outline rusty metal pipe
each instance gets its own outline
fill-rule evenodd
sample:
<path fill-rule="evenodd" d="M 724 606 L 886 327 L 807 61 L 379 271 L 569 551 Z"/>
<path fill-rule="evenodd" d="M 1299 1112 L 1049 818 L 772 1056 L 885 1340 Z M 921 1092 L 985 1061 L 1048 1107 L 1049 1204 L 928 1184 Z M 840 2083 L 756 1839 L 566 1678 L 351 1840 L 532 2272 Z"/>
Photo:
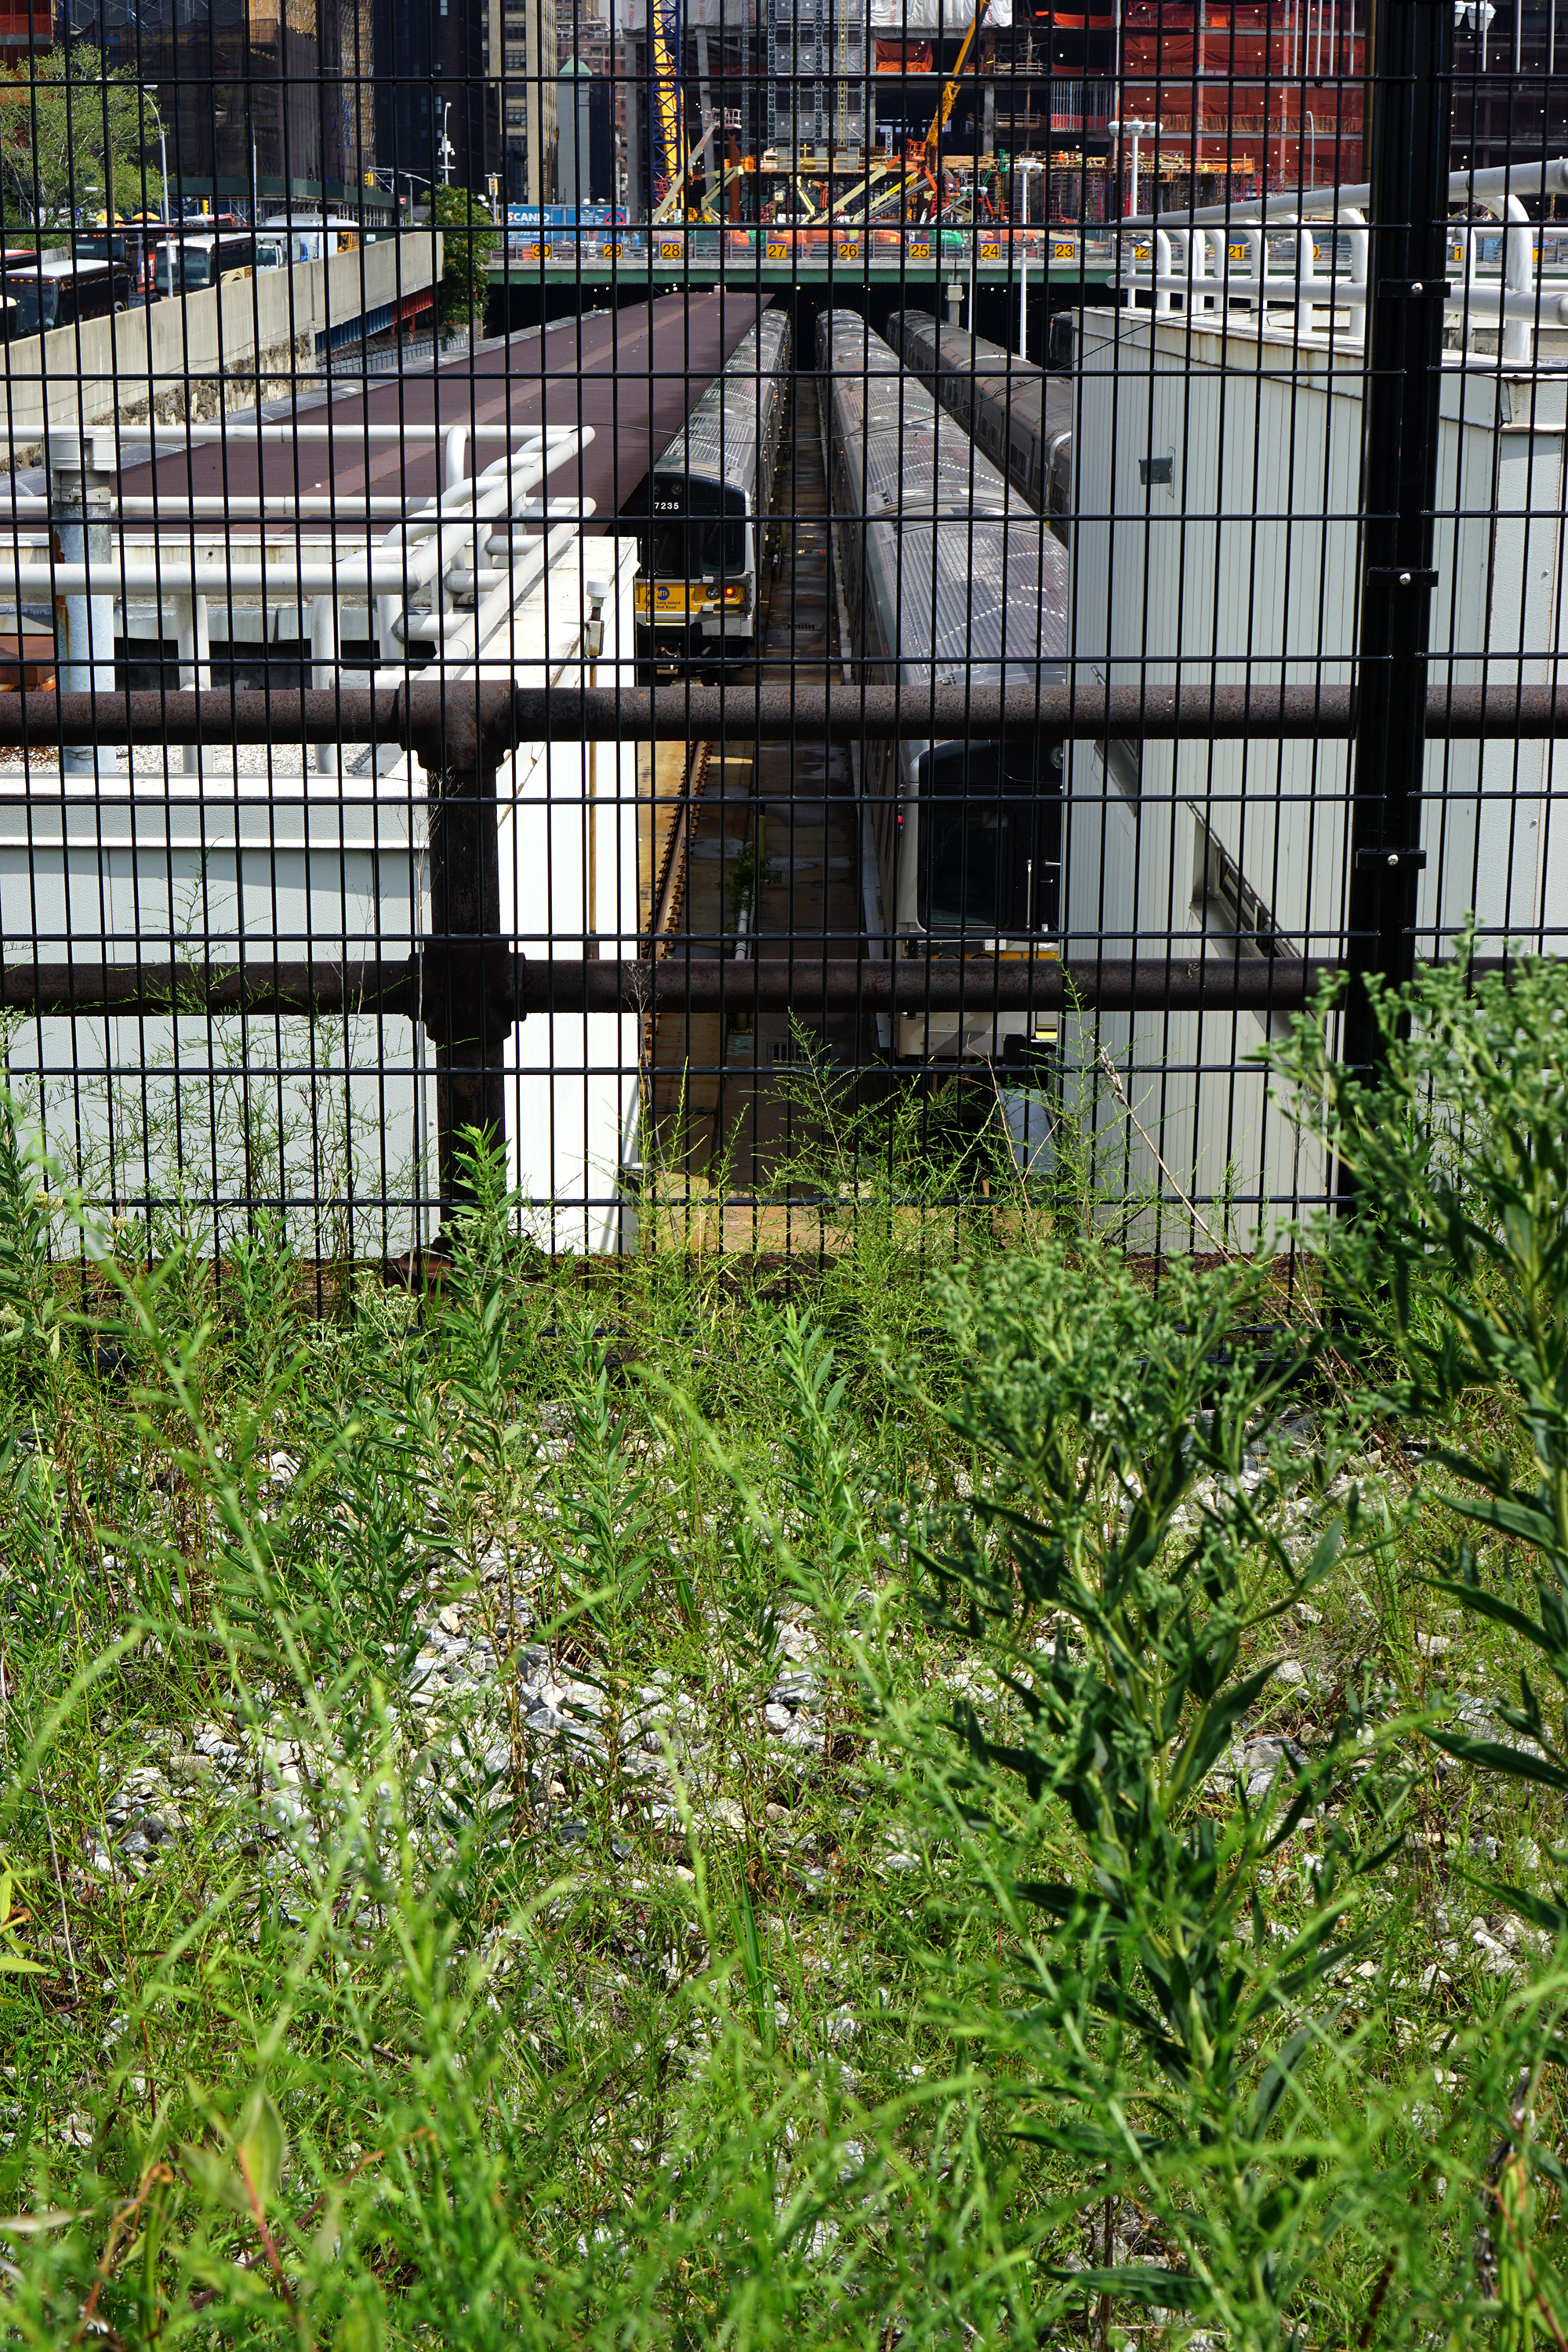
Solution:
<path fill-rule="evenodd" d="M 1148 959 L 1025 962 L 977 956 L 892 963 L 843 958 L 809 962 L 766 956 L 753 961 L 522 960 L 494 940 L 473 944 L 494 992 L 482 1029 L 500 1031 L 523 1014 L 639 1013 L 661 1005 L 737 1012 L 858 1006 L 867 1012 L 988 1013 L 1057 1010 L 1074 1003 L 1101 1010 L 1289 1011 L 1300 1008 L 1342 967 L 1331 961 L 1254 958 L 1236 961 Z M 20 964 L 0 969 L 0 1006 L 38 1016 L 244 1013 L 252 1017 L 361 1014 L 413 1019 L 421 1014 L 420 960 L 323 963 L 247 961 L 244 970 L 179 965 Z M 1469 969 L 1478 976 L 1508 969 L 1502 959 L 1476 959 Z M 466 1068 L 472 1056 L 457 1038 L 447 1047 L 455 1067 Z M 474 1063 L 488 1069 L 495 1061 L 492 1045 Z"/>
<path fill-rule="evenodd" d="M 879 687 L 794 686 L 557 688 L 466 681 L 342 690 L 24 694 L 0 697 L 0 746 L 374 743 L 396 744 L 438 764 L 472 766 L 482 736 L 486 763 L 519 742 L 612 740 L 845 742 L 891 739 L 1236 740 L 1349 740 L 1356 728 L 1356 699 L 1351 688 L 1145 688 L 943 690 L 923 695 Z M 1426 698 L 1426 734 L 1429 740 L 1542 740 L 1568 736 L 1568 689 L 1432 688 Z"/>

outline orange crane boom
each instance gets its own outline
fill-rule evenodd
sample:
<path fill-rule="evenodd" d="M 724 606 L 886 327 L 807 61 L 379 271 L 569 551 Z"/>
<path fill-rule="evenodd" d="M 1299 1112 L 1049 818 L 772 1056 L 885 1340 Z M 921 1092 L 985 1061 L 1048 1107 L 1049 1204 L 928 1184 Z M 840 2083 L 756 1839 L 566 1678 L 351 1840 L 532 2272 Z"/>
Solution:
<path fill-rule="evenodd" d="M 926 171 L 933 187 L 940 191 L 940 141 L 951 119 L 956 100 L 958 85 L 989 6 L 989 0 L 976 0 L 975 11 L 954 64 L 945 79 L 924 145 Z"/>

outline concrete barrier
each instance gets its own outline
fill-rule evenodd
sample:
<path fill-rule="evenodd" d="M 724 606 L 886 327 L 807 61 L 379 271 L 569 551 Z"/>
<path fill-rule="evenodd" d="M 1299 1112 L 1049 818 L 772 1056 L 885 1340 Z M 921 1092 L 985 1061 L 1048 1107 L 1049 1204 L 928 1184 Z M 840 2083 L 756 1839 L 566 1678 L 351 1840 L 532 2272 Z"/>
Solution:
<path fill-rule="evenodd" d="M 229 408 L 276 396 L 325 368 L 325 352 L 363 320 L 364 333 L 382 331 L 436 284 L 442 265 L 441 234 L 410 229 L 351 253 L 288 268 L 16 342 L 0 350 L 0 471 L 38 462 L 45 430 L 79 421 L 207 418 Z"/>

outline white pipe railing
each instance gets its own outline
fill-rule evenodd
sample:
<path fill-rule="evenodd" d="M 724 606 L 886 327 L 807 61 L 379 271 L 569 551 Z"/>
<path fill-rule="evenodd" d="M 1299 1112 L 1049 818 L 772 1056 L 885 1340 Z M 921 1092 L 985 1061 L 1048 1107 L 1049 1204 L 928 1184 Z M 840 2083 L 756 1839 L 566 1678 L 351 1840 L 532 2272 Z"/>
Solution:
<path fill-rule="evenodd" d="M 1120 281 L 1127 307 L 1136 307 L 1141 293 L 1152 293 L 1155 316 L 1182 314 L 1195 322 L 1250 310 L 1261 323 L 1289 309 L 1296 334 L 1352 344 L 1364 343 L 1370 234 L 1358 203 L 1365 189 L 1346 188 L 1332 222 L 1305 219 L 1306 200 L 1291 199 L 1288 217 L 1272 209 L 1266 227 L 1258 201 L 1217 223 L 1212 208 L 1146 227 L 1130 265 L 1123 255 Z M 1460 322 L 1467 343 L 1477 331 L 1496 329 L 1502 366 L 1529 366 L 1537 328 L 1568 328 L 1568 296 L 1542 282 L 1537 265 L 1537 228 L 1515 191 L 1499 184 L 1507 173 L 1456 174 L 1456 184 L 1501 223 L 1501 280 L 1480 277 L 1480 245 L 1500 234 L 1468 220 L 1450 222 L 1445 315 Z M 1292 267 L 1284 266 L 1278 251 L 1289 232 Z M 1327 268 L 1319 259 L 1325 241 L 1330 251 Z M 1559 167 L 1568 186 L 1568 163 Z"/>
<path fill-rule="evenodd" d="M 340 670 L 344 599 L 368 599 L 382 658 L 398 664 L 405 646 L 425 644 L 447 665 L 455 660 L 503 673 L 515 666 L 510 644 L 492 656 L 486 646 L 595 510 L 594 499 L 540 495 L 546 477 L 594 441 L 594 428 L 470 425 L 426 427 L 445 436 L 438 490 L 411 511 L 404 499 L 196 499 L 120 498 L 115 476 L 126 458 L 115 426 L 50 436 L 50 495 L 13 499 L 9 552 L 0 551 L 0 593 L 47 599 L 76 618 L 60 659 L 75 682 L 108 684 L 116 603 L 151 593 L 161 643 L 173 618 L 181 687 L 210 680 L 208 598 L 260 593 L 264 605 L 284 597 L 308 611 L 310 681 L 329 686 Z M 402 427 L 295 425 L 230 418 L 199 425 L 141 424 L 125 431 L 124 448 L 226 440 L 283 446 L 298 440 L 357 442 L 405 437 Z M 500 443 L 502 453 L 468 479 L 468 448 Z M 388 526 L 372 546 L 363 542 L 374 506 L 392 509 Z M 230 523 L 227 533 L 198 533 L 194 527 L 204 510 Z M 17 527 L 29 514 L 56 522 L 54 538 Z M 323 774 L 337 772 L 337 751 L 320 748 L 314 764 Z M 310 518 L 318 522 L 310 535 L 272 536 Z M 202 753 L 194 746 L 182 756 L 186 769 L 199 769 Z M 360 544 L 342 544 L 341 533 L 359 523 Z"/>
<path fill-rule="evenodd" d="M 593 427 L 552 429 L 548 442 L 520 466 L 512 450 L 477 478 L 449 490 L 389 530 L 373 550 L 339 551 L 325 541 L 242 542 L 243 556 L 227 537 L 205 547 L 186 541 L 166 550 L 159 543 L 119 538 L 118 547 L 81 562 L 25 563 L 20 538 L 0 554 L 0 593 L 42 595 L 109 594 L 153 590 L 178 595 L 292 591 L 299 595 L 413 592 L 435 581 L 449 563 L 467 555 L 476 570 L 480 545 L 489 555 L 497 520 L 542 520 L 553 502 L 530 499 L 546 475 L 593 440 Z M 593 511 L 592 500 L 571 500 L 573 516 Z"/>
<path fill-rule="evenodd" d="M 1177 208 L 1163 214 L 1131 215 L 1108 226 L 1138 229 L 1227 226 L 1262 219 L 1292 220 L 1312 214 L 1342 214 L 1349 207 L 1363 212 L 1372 198 L 1370 183 L 1299 191 L 1282 191 L 1265 196 L 1194 208 Z M 1531 194 L 1568 194 L 1568 158 L 1542 161 L 1450 174 L 1448 187 L 1448 205 L 1476 204 L 1492 207 L 1496 202 Z"/>

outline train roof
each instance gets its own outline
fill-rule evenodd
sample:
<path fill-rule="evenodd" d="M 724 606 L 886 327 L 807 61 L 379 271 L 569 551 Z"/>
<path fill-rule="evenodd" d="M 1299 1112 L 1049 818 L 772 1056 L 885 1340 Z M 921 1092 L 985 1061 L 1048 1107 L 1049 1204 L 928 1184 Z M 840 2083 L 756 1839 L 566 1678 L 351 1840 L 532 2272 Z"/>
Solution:
<path fill-rule="evenodd" d="M 889 332 L 896 343 L 911 328 L 934 353 L 934 370 L 945 374 L 970 374 L 982 379 L 1003 379 L 990 387 L 1012 412 L 1041 427 L 1046 438 L 1074 429 L 1074 382 L 1071 376 L 1044 370 L 987 339 L 942 323 L 926 312 L 912 310 L 896 314 L 889 321 Z"/>
<path fill-rule="evenodd" d="M 867 582 L 879 604 L 886 640 L 897 639 L 902 675 L 911 688 L 925 670 L 931 683 L 990 683 L 1059 666 L 1068 653 L 1069 571 L 1066 552 L 1041 519 L 1017 497 L 965 432 L 856 313 L 831 313 L 822 326 L 836 434 L 845 442 L 852 496 L 860 488 Z"/>
<path fill-rule="evenodd" d="M 867 520 L 925 511 L 946 515 L 1005 514 L 1017 504 L 1006 480 L 976 446 L 965 429 L 938 404 L 918 374 L 903 366 L 890 347 L 856 312 L 833 311 L 824 315 L 819 330 L 835 397 L 845 405 L 847 430 L 861 443 L 853 490 Z"/>
<path fill-rule="evenodd" d="M 788 363 L 789 320 L 785 312 L 770 309 L 743 335 L 721 372 L 693 406 L 686 422 L 656 461 L 655 472 L 751 487 L 755 470 L 763 405 L 759 386 L 777 376 Z"/>

